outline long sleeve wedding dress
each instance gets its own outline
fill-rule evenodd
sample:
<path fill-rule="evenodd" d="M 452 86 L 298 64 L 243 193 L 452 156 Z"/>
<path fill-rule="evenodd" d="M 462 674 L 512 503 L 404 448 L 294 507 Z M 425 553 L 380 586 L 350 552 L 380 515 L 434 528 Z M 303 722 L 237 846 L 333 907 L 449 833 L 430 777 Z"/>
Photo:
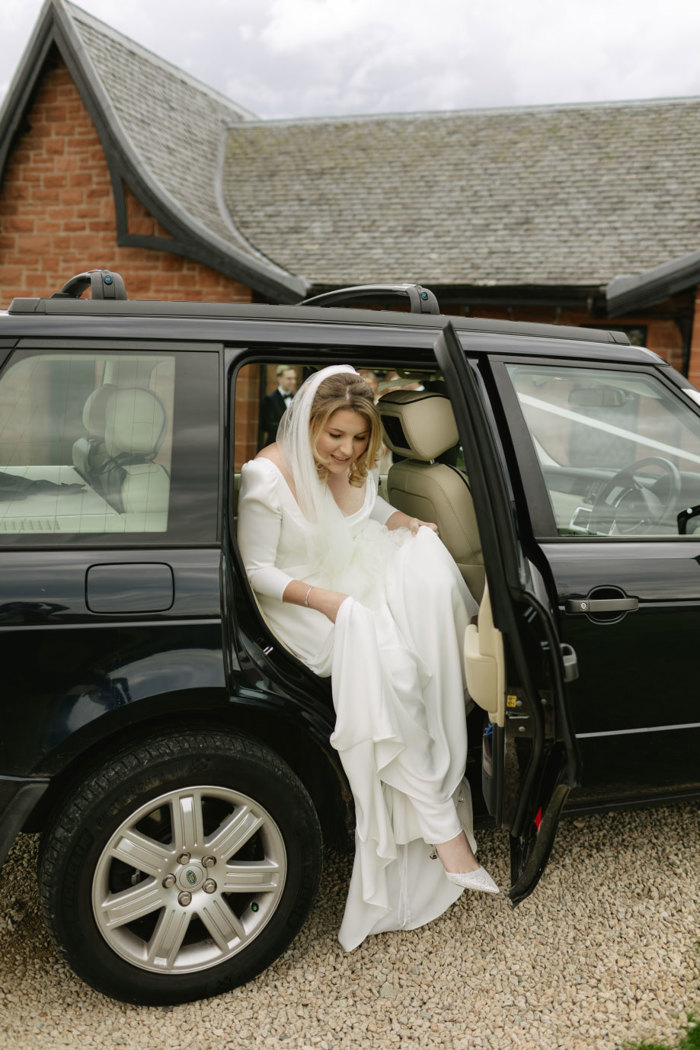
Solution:
<path fill-rule="evenodd" d="M 474 850 L 470 791 L 464 777 L 467 743 L 462 644 L 467 623 L 478 609 L 448 551 L 429 528 L 387 530 L 385 523 L 394 511 L 377 493 L 376 473 L 366 478 L 364 503 L 357 512 L 338 521 L 336 553 L 332 534 L 322 558 L 310 554 L 310 524 L 280 470 L 271 460 L 261 456 L 243 466 L 239 508 L 238 541 L 248 576 L 270 629 L 317 675 L 331 676 L 336 722 L 331 741 L 339 754 L 353 793 L 356 812 L 356 854 L 339 940 L 350 951 L 372 932 L 415 928 L 437 917 L 460 895 L 461 889 L 448 881 L 429 844 L 448 841 L 464 829 Z M 313 609 L 281 602 L 290 579 L 350 594 L 340 607 L 335 624 Z"/>

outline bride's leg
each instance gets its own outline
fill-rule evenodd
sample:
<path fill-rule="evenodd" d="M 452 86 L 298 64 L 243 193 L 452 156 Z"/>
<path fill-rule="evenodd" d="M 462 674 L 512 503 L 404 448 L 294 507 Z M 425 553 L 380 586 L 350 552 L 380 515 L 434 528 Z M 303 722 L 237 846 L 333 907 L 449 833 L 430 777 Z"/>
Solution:
<path fill-rule="evenodd" d="M 474 871 L 480 866 L 469 845 L 466 835 L 463 831 L 448 841 L 436 845 L 437 854 L 447 873 L 465 873 Z"/>
<path fill-rule="evenodd" d="M 476 890 L 495 894 L 499 893 L 498 887 L 490 875 L 476 860 L 463 831 L 462 833 L 436 847 L 438 854 L 445 870 L 448 880 L 464 889 Z"/>

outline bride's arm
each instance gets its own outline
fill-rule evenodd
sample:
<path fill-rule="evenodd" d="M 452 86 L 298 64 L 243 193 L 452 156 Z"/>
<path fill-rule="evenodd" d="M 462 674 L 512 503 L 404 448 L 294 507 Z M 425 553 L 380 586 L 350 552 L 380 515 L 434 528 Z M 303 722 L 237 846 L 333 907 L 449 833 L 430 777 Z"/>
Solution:
<path fill-rule="evenodd" d="M 238 542 L 245 569 L 252 588 L 256 593 L 284 602 L 316 609 L 334 622 L 339 608 L 347 595 L 315 587 L 294 578 L 276 566 L 278 544 L 280 539 L 282 513 L 276 495 L 276 476 L 258 460 L 245 467 L 239 500 Z"/>
<path fill-rule="evenodd" d="M 342 593 L 330 591 L 298 580 L 291 580 L 285 589 L 282 598 L 283 602 L 311 608 L 324 614 L 334 624 L 340 606 L 348 596 Z"/>

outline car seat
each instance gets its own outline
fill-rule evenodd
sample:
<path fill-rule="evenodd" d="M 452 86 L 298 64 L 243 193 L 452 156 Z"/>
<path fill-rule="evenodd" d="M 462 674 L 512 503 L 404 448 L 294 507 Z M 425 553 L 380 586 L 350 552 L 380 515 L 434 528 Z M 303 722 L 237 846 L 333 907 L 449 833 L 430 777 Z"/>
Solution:
<path fill-rule="evenodd" d="M 390 467 L 387 479 L 388 499 L 392 506 L 411 516 L 436 523 L 443 542 L 452 555 L 475 599 L 481 601 L 485 578 L 481 545 L 474 507 L 467 476 L 463 471 L 445 463 L 436 462 L 437 458 L 459 443 L 458 430 L 449 397 L 435 392 L 408 390 L 395 390 L 384 395 L 377 404 L 384 428 L 386 444 L 401 460 Z"/>
<path fill-rule="evenodd" d="M 118 388 L 107 402 L 105 417 L 105 449 L 109 457 L 101 469 L 104 497 L 119 514 L 135 512 L 146 514 L 166 511 L 168 506 L 170 479 L 164 467 L 154 462 L 165 434 L 166 414 L 162 403 L 151 391 L 139 388 Z"/>
<path fill-rule="evenodd" d="M 109 401 L 118 388 L 114 385 L 108 383 L 97 388 L 88 396 L 83 408 L 82 421 L 88 435 L 76 440 L 73 445 L 72 454 L 73 465 L 78 474 L 102 495 L 101 480 L 101 471 L 109 457 L 105 447 L 106 412 Z"/>

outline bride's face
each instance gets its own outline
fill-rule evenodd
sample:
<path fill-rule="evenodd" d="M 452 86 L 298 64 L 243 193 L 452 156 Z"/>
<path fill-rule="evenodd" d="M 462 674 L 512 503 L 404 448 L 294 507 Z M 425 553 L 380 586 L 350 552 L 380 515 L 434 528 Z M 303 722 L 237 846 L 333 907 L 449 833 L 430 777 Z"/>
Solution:
<path fill-rule="evenodd" d="M 370 436 L 370 428 L 368 422 L 358 413 L 350 409 L 339 409 L 331 415 L 321 431 L 316 443 L 317 452 L 322 459 L 328 462 L 328 469 L 331 474 L 340 475 L 347 471 L 353 462 L 361 456 L 367 447 Z"/>

